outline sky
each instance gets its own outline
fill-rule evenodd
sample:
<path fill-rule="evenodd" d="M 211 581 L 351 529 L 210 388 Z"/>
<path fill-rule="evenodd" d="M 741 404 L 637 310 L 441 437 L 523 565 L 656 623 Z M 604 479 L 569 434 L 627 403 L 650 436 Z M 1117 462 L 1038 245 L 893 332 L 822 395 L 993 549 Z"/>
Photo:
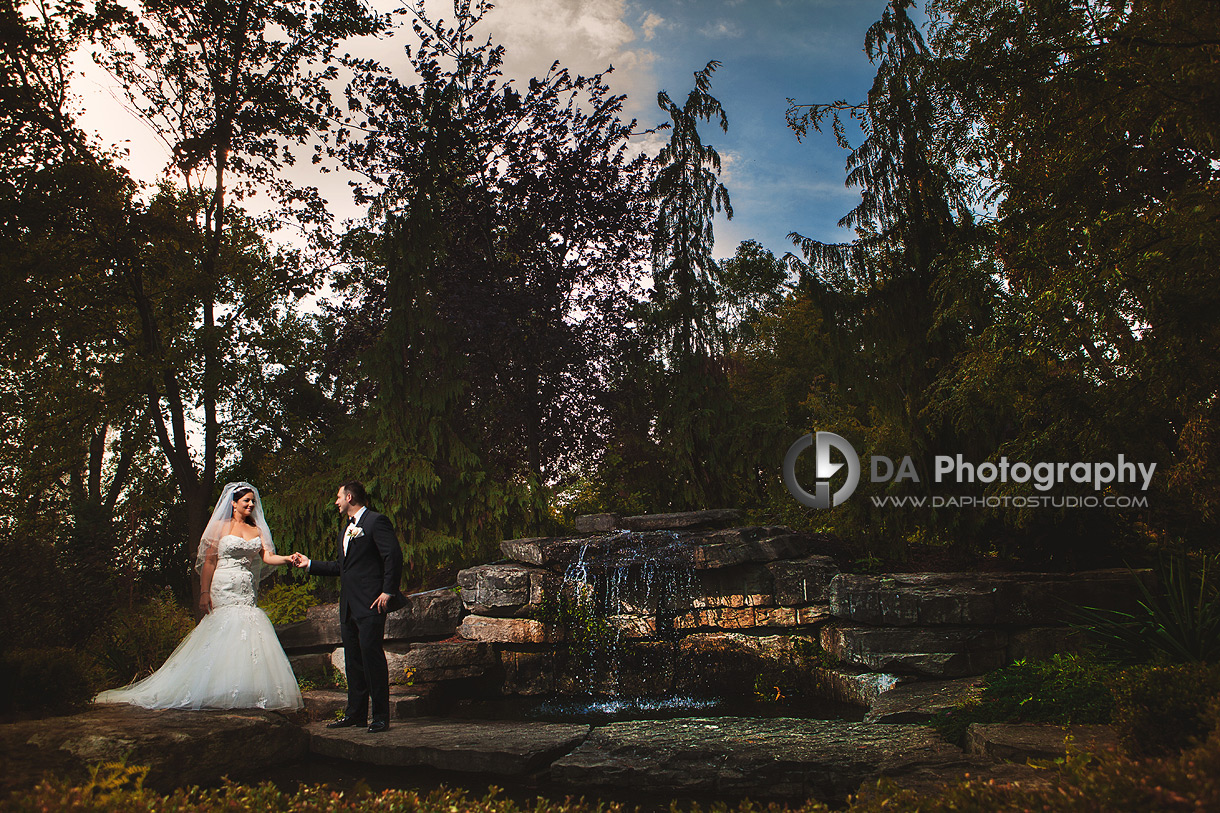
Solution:
<path fill-rule="evenodd" d="M 642 130 L 667 120 L 656 104 L 657 91 L 665 89 L 680 106 L 693 85 L 693 74 L 714 59 L 722 63 L 712 78 L 711 94 L 720 101 L 728 117 L 728 133 L 709 123 L 700 134 L 718 150 L 735 217 L 730 221 L 721 216 L 715 223 L 715 257 L 731 256 L 740 241 L 753 238 L 778 255 L 793 249 L 787 235 L 792 231 L 827 242 L 849 240 L 852 235 L 835 224 L 859 199 L 858 192 L 843 185 L 845 153 L 829 134 L 814 134 L 802 144 L 784 124 L 789 96 L 802 103 L 863 100 L 875 71 L 862 50 L 866 29 L 884 10 L 885 0 L 500 0 L 482 23 L 482 34 L 506 46 L 505 74 L 521 82 L 543 73 L 556 58 L 573 73 L 590 74 L 614 67 L 609 83 L 615 92 L 626 94 L 626 116 L 637 118 Z M 107 144 L 121 144 L 131 151 L 126 164 L 137 178 L 152 183 L 168 162 L 169 152 L 122 105 L 120 91 L 83 51 L 75 62 L 80 73 L 75 83 L 85 111 L 80 123 Z M 342 176 L 320 174 L 306 161 L 291 170 L 295 181 L 318 186 L 339 218 L 360 217 Z M 406 27 L 398 37 L 353 44 L 351 51 L 375 57 L 391 67 L 407 66 L 402 47 L 414 37 Z M 428 0 L 427 8 L 435 15 L 453 17 L 449 0 Z M 640 147 L 653 150 L 660 145 L 655 136 Z M 378 7 L 388 10 L 390 0 L 378 0 Z"/>

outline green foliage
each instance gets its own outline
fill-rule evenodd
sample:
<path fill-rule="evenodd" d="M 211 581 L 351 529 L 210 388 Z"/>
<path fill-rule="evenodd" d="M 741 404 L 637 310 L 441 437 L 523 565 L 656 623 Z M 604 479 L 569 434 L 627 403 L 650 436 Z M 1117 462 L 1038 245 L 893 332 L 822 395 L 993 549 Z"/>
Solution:
<path fill-rule="evenodd" d="M 170 590 L 166 588 L 128 608 L 120 608 L 91 641 L 90 650 L 106 673 L 111 686 L 125 684 L 150 674 L 165 661 L 180 642 L 194 628 L 194 620 L 191 614 L 179 604 Z"/>
<path fill-rule="evenodd" d="M 1107 656 L 1121 663 L 1142 663 L 1154 661 L 1177 663 L 1216 662 L 1220 657 L 1220 591 L 1216 583 L 1220 569 L 1220 554 L 1199 556 L 1197 568 L 1185 555 L 1177 554 L 1162 559 L 1157 569 L 1157 587 L 1154 593 L 1140 577 L 1131 574 L 1140 595 L 1139 610 L 1133 613 L 1087 608 L 1077 611 L 1084 629 L 1097 640 Z"/>
<path fill-rule="evenodd" d="M 1109 722 L 1114 705 L 1108 683 L 1111 673 L 1110 668 L 1083 656 L 1057 654 L 1047 661 L 1019 661 L 988 674 L 978 700 L 937 714 L 930 724 L 948 740 L 960 744 L 964 741 L 967 728 L 971 723 L 992 723 L 1043 722 L 1064 724 Z"/>
<path fill-rule="evenodd" d="M 285 624 L 305 620 L 308 608 L 317 604 L 314 594 L 315 582 L 308 578 L 301 581 L 291 582 L 282 582 L 263 592 L 259 597 L 258 606 L 264 610 L 273 624 Z"/>
<path fill-rule="evenodd" d="M 1139 666 L 1126 669 L 1113 678 L 1114 715 L 1113 720 L 1116 732 L 1127 751 L 1136 756 L 1152 756 L 1176 753 L 1191 744 L 1205 739 L 1217 726 L 1216 713 L 1220 708 L 1220 666 L 1194 663 L 1174 666 Z"/>
<path fill-rule="evenodd" d="M 80 711 L 88 705 L 98 687 L 100 675 L 98 667 L 87 653 L 64 647 L 46 648 L 12 649 L 0 655 L 0 717 L 68 714 Z"/>
<path fill-rule="evenodd" d="M 1220 810 L 1220 736 L 1214 735 L 1203 744 L 1177 755 L 1140 760 L 1116 753 L 1091 754 L 1073 749 L 1062 763 L 1044 770 L 1045 784 L 994 781 L 985 777 L 963 776 L 926 790 L 905 790 L 885 779 L 838 808 L 849 813 L 890 813 L 897 810 L 924 813 L 1077 813 L 1081 811 L 1136 813 L 1157 810 Z M 321 813 L 361 813 L 386 810 L 405 810 L 417 813 L 453 813 L 460 810 L 487 813 L 626 813 L 636 807 L 616 802 L 567 798 L 561 801 L 538 797 L 525 804 L 501 796 L 494 786 L 481 798 L 466 791 L 444 787 L 429 792 L 392 789 L 376 793 L 362 787 L 341 793 L 324 786 L 302 786 L 291 794 L 268 783 L 254 786 L 226 782 L 222 787 L 179 789 L 163 796 L 142 786 L 145 769 L 112 763 L 95 767 L 90 778 L 81 784 L 47 779 L 31 790 L 19 791 L 0 803 L 1 810 L 23 813 L 51 810 L 108 811 L 120 809 L 134 813 L 211 813 L 222 810 L 306 810 Z M 827 813 L 831 807 L 812 800 L 788 806 L 745 801 L 734 804 L 673 803 L 669 809 L 677 813 L 782 813 Z"/>
<path fill-rule="evenodd" d="M 649 193 L 658 206 L 652 244 L 653 288 L 650 299 L 648 328 L 656 334 L 661 355 L 670 365 L 681 366 L 692 356 L 707 356 L 723 345 L 719 320 L 719 269 L 712 258 L 714 214 L 722 210 L 731 220 L 732 212 L 728 192 L 718 179 L 721 163 L 715 148 L 703 142 L 698 129 L 698 121 L 715 121 L 727 133 L 727 117 L 719 101 L 710 94 L 711 75 L 721 63 L 714 60 L 694 74 L 696 84 L 681 107 L 674 103 L 664 89 L 658 93 L 658 105 L 670 118 L 670 139 L 657 156 L 657 170 Z"/>

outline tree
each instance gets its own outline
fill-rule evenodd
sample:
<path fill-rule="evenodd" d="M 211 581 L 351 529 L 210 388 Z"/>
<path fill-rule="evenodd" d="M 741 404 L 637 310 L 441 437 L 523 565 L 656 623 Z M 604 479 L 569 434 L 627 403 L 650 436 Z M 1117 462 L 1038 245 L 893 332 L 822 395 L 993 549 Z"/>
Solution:
<path fill-rule="evenodd" d="M 651 321 L 663 344 L 662 353 L 672 366 L 682 367 L 692 356 L 708 356 L 723 346 L 717 308 L 720 298 L 717 286 L 717 267 L 711 255 L 714 243 L 713 221 L 715 213 L 723 210 L 729 219 L 733 214 L 727 189 L 719 182 L 720 158 L 713 146 L 704 144 L 698 130 L 698 122 L 716 120 L 722 131 L 727 131 L 727 117 L 719 101 L 710 95 L 711 75 L 721 64 L 714 60 L 694 74 L 695 84 L 682 107 L 678 107 L 663 89 L 658 94 L 658 105 L 670 118 L 670 139 L 657 156 L 657 169 L 650 193 L 657 206 L 652 245 L 653 287 L 650 299 L 654 310 Z"/>
<path fill-rule="evenodd" d="M 976 123 L 968 143 L 973 170 L 991 181 L 997 206 L 996 238 L 1005 288 L 1004 317 L 988 332 L 958 377 L 957 415 L 968 404 L 985 403 L 1011 421 L 1010 454 L 1113 455 L 1158 462 L 1148 511 L 1068 519 L 1029 513 L 1016 517 L 1028 530 L 1058 542 L 1058 535 L 1095 536 L 1098 549 L 1111 549 L 1119 536 L 1185 539 L 1199 545 L 1214 545 L 1219 461 L 1212 450 L 1220 429 L 1217 407 L 1216 270 L 1220 249 L 1217 239 L 1217 64 L 1220 18 L 1207 2 L 982 3 L 948 0 L 935 4 L 939 22 L 934 42 L 943 59 L 946 82 L 969 120 Z M 998 389 L 1019 391 L 1021 410 L 1012 415 L 986 395 Z"/>
<path fill-rule="evenodd" d="M 793 259 L 803 292 L 819 310 L 830 350 L 823 395 L 844 402 L 813 418 L 846 420 L 867 434 L 862 443 L 871 453 L 914 457 L 924 490 L 932 480 L 931 457 L 939 449 L 971 454 L 988 446 L 987 427 L 956 425 L 938 418 L 932 409 L 936 384 L 971 336 L 988 323 L 994 287 L 971 208 L 954 140 L 946 138 L 944 123 L 955 116 L 952 98 L 938 84 L 934 60 L 909 12 L 912 0 L 893 0 L 867 34 L 864 48 L 878 68 L 866 102 L 800 105 L 791 100 L 787 122 L 800 139 L 829 120 L 842 147 L 850 148 L 841 116 L 845 114 L 859 123 L 865 138 L 848 156 L 846 184 L 861 186 L 861 202 L 839 222 L 858 231 L 856 241 L 831 245 L 793 234 L 805 260 Z M 840 515 L 863 511 L 850 525 L 866 528 L 894 551 L 913 530 L 914 518 L 891 510 L 873 515 L 859 502 L 839 509 Z M 817 428 L 834 428 L 821 421 Z"/>
<path fill-rule="evenodd" d="M 323 234 L 328 215 L 315 189 L 298 189 L 279 173 L 294 161 L 293 147 L 326 134 L 341 113 L 332 102 L 328 84 L 338 76 L 334 51 L 346 37 L 378 34 L 387 23 L 354 0 L 279 2 L 264 0 L 141 3 L 135 12 L 110 0 L 101 1 L 88 23 L 101 50 L 94 57 L 120 81 L 132 107 L 168 145 L 185 188 L 179 213 L 189 215 L 202 238 L 197 252 L 181 252 L 169 259 L 182 263 L 173 293 L 187 295 L 178 304 L 198 324 L 189 355 L 176 352 L 168 323 L 179 318 L 151 296 L 138 272 L 131 275 L 129 291 L 139 316 L 139 350 L 149 417 L 187 509 L 191 561 L 212 500 L 224 428 L 217 417 L 235 394 L 225 382 L 243 321 L 260 312 L 274 311 L 278 297 L 304 294 L 315 286 L 319 266 L 281 255 L 261 283 L 241 291 L 241 270 L 225 260 L 239 260 L 251 236 L 232 205 L 260 188 L 270 193 L 280 209 L 261 224 L 266 230 L 289 219 Z M 201 449 L 194 452 L 188 436 L 196 402 L 200 408 Z"/>
<path fill-rule="evenodd" d="M 345 355 L 358 361 L 343 375 L 372 383 L 353 406 L 353 425 L 378 427 L 375 434 L 354 430 L 338 437 L 333 465 L 367 478 L 371 493 L 405 538 L 407 557 L 417 569 L 475 555 L 513 529 L 537 528 L 548 520 L 547 482 L 595 452 L 600 443 L 602 369 L 622 339 L 629 282 L 642 266 L 646 221 L 646 159 L 626 154 L 633 123 L 620 121 L 622 97 L 610 95 L 602 77 L 574 77 L 557 65 L 522 89 L 500 77 L 503 48 L 474 38 L 487 3 L 456 2 L 452 27 L 434 19 L 418 4 L 412 7 L 418 45 L 408 50 L 418 80 L 409 85 L 373 63 L 361 63 L 349 96 L 364 137 L 349 142 L 346 163 L 370 179 L 361 191 L 372 204 L 370 221 L 351 239 L 364 260 L 338 279 L 356 314 L 337 340 Z M 325 520 L 301 517 L 302 537 Z"/>

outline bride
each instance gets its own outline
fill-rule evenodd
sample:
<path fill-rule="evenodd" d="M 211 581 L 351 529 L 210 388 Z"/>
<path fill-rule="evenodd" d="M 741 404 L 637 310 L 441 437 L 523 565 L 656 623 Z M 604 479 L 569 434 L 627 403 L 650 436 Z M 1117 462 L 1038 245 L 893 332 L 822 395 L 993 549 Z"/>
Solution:
<path fill-rule="evenodd" d="M 196 567 L 200 575 L 200 608 L 206 615 L 154 674 L 122 688 L 104 691 L 94 699 L 99 703 L 127 703 L 150 708 L 237 708 L 300 709 L 302 701 L 295 675 L 266 614 L 255 605 L 257 583 L 276 566 L 292 563 L 292 558 L 276 554 L 256 489 L 247 482 L 227 483 L 206 527 L 200 543 Z"/>

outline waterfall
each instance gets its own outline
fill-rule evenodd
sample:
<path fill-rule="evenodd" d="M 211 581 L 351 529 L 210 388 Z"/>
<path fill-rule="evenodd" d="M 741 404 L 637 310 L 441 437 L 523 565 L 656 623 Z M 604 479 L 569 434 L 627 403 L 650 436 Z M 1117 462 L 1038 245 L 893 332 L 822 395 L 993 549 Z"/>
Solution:
<path fill-rule="evenodd" d="M 633 642 L 674 642 L 677 637 L 673 620 L 688 609 L 699 588 L 690 547 L 673 531 L 630 532 L 620 531 L 587 539 L 564 571 L 560 594 L 567 607 L 567 626 L 575 651 L 570 651 L 574 667 L 578 667 L 584 693 L 621 694 L 620 679 L 628 658 L 644 660 L 633 667 L 656 670 L 664 664 L 648 662 L 659 657 Z"/>

